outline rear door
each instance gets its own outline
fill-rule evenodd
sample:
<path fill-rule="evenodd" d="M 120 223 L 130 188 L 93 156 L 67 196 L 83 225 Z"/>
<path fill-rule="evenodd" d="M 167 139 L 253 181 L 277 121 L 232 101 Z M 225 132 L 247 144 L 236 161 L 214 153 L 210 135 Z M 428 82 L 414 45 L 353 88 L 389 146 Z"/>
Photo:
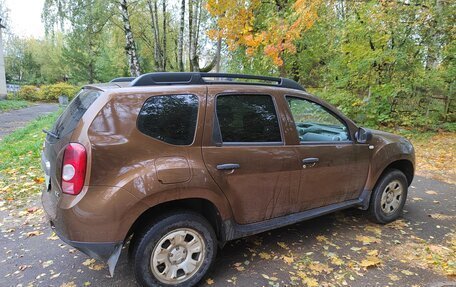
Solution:
<path fill-rule="evenodd" d="M 370 151 L 367 144 L 359 144 L 353 140 L 348 123 L 339 115 L 328 107 L 304 97 L 291 95 L 283 97 L 287 103 L 291 126 L 290 131 L 295 134 L 296 142 L 295 148 L 297 157 L 301 166 L 300 185 L 300 210 L 306 210 L 355 199 L 359 197 L 364 187 L 368 174 Z"/>
<path fill-rule="evenodd" d="M 45 173 L 45 188 L 42 195 L 42 200 L 44 207 L 49 214 L 54 217 L 57 204 L 61 191 L 61 170 L 64 150 L 69 142 L 74 130 L 85 113 L 100 95 L 101 91 L 93 89 L 82 89 L 75 97 L 56 121 L 54 125 L 46 137 L 43 149 L 41 162 L 42 168 Z"/>
<path fill-rule="evenodd" d="M 272 89 L 265 89 L 265 93 L 257 93 L 258 88 L 244 86 L 240 89 L 230 85 L 228 89 L 208 86 L 208 102 L 204 135 L 203 156 L 208 171 L 227 197 L 237 223 L 244 224 L 261 221 L 295 212 L 300 208 L 297 204 L 299 195 L 299 180 L 300 168 L 295 165 L 296 161 L 294 148 L 286 146 L 277 101 L 278 94 Z"/>

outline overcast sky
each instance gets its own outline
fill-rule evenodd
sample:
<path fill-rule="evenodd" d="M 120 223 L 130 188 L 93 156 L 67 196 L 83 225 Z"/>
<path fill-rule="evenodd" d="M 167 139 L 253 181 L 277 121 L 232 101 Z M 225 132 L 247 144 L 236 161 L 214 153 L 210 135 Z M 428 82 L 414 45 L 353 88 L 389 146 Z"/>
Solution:
<path fill-rule="evenodd" d="M 44 3 L 44 0 L 5 0 L 5 4 L 9 9 L 9 15 L 11 27 L 10 27 L 15 34 L 19 36 L 27 37 L 42 38 L 44 37 L 44 26 L 41 20 L 41 14 Z"/>

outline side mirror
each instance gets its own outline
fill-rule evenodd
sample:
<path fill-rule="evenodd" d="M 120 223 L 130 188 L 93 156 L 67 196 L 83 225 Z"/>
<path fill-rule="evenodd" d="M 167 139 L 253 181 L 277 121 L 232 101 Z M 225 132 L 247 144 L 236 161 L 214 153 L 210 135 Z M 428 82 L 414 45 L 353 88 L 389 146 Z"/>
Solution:
<path fill-rule="evenodd" d="M 366 129 L 361 127 L 360 127 L 356 133 L 355 132 L 355 137 L 358 143 L 360 143 L 364 144 L 368 142 L 372 139 L 372 133 Z"/>

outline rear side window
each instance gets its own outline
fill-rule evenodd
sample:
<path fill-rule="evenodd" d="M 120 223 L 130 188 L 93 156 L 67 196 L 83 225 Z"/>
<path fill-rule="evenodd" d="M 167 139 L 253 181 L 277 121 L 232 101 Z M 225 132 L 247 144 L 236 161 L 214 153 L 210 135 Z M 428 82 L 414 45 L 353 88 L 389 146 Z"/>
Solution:
<path fill-rule="evenodd" d="M 224 142 L 281 142 L 281 135 L 277 116 L 272 98 L 268 95 L 221 95 L 217 97 L 216 109 L 223 143 Z"/>
<path fill-rule="evenodd" d="M 167 95 L 165 96 L 153 96 L 146 101 L 140 111 L 137 124 L 140 131 L 147 135 L 164 142 L 175 145 L 190 145 L 193 141 L 197 122 L 198 108 L 198 98 L 194 95 Z"/>
<path fill-rule="evenodd" d="M 64 136 L 74 130 L 79 121 L 87 110 L 92 104 L 100 95 L 100 91 L 96 90 L 88 89 L 82 89 L 71 102 L 62 114 L 57 120 L 54 126 L 53 130 L 56 134 L 60 136 Z"/>

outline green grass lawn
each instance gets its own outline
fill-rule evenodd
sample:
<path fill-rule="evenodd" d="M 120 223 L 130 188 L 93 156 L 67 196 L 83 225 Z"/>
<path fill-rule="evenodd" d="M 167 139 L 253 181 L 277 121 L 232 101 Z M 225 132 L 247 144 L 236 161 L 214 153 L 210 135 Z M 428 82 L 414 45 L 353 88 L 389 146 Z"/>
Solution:
<path fill-rule="evenodd" d="M 0 112 L 4 112 L 12 110 L 24 108 L 29 106 L 31 104 L 26 101 L 22 100 L 0 100 Z"/>
<path fill-rule="evenodd" d="M 6 200 L 14 205 L 20 204 L 22 199 L 26 199 L 31 193 L 39 192 L 42 188 L 43 176 L 40 166 L 40 156 L 45 135 L 42 131 L 43 128 L 50 129 L 58 116 L 59 112 L 57 112 L 41 117 L 30 123 L 25 127 L 14 132 L 0 141 L 0 199 Z"/>

